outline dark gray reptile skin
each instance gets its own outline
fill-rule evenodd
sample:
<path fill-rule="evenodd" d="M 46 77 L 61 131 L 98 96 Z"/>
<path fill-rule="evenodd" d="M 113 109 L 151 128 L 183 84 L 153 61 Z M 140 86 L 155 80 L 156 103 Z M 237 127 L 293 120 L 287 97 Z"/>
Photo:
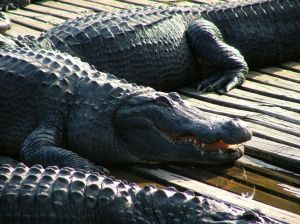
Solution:
<path fill-rule="evenodd" d="M 4 10 L 5 11 L 9 9 L 13 9 L 20 8 L 27 6 L 29 3 L 30 5 L 30 0 L 1 0 L 0 3 L 0 10 Z"/>
<path fill-rule="evenodd" d="M 48 167 L 44 170 L 39 164 L 29 168 L 20 163 L 16 168 L 6 165 L 0 166 L 0 222 L 4 224 L 141 224 L 230 224 L 254 224 L 280 223 L 256 211 L 249 211 L 202 196 L 195 196 L 191 191 L 179 192 L 174 188 L 158 189 L 151 185 L 141 188 L 134 184 L 131 184 L 95 173 L 89 173 L 68 168 Z"/>
<path fill-rule="evenodd" d="M 240 1 L 240 3 L 231 3 L 227 2 L 220 5 L 195 8 L 183 7 L 166 7 L 133 9 L 110 13 L 95 14 L 68 21 L 42 34 L 40 39 L 49 38 L 58 50 L 72 54 L 93 65 L 100 71 L 107 72 L 128 81 L 165 90 L 177 88 L 187 84 L 202 80 L 199 84 L 199 90 L 206 91 L 214 90 L 223 93 L 243 83 L 248 72 L 248 67 L 253 68 L 275 64 L 300 57 L 300 5 L 299 0 L 257 0 L 255 1 Z"/>
<path fill-rule="evenodd" d="M 32 45 L 31 48 L 17 46 L 15 42 L 0 35 L 0 90 L 0 148 L 11 154 L 20 155 L 22 160 L 27 164 L 31 165 L 36 164 L 65 166 L 100 171 L 104 170 L 100 167 L 96 166 L 87 160 L 102 164 L 125 163 L 181 162 L 203 164 L 214 164 L 232 162 L 243 155 L 243 147 L 239 145 L 226 148 L 217 147 L 208 150 L 204 144 L 214 143 L 221 140 L 229 144 L 237 144 L 251 139 L 251 133 L 242 122 L 236 119 L 228 120 L 220 120 L 215 117 L 211 117 L 197 109 L 190 107 L 175 93 L 169 93 L 157 92 L 153 89 L 126 83 L 126 80 L 119 80 L 114 76 L 99 72 L 79 59 L 56 51 L 38 49 L 41 45 Z"/>

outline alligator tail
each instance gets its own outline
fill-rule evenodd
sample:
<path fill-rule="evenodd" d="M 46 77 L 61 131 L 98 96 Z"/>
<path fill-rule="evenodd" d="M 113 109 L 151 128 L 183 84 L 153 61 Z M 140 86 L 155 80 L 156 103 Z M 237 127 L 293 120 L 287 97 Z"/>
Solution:
<path fill-rule="evenodd" d="M 191 224 L 208 223 L 276 223 L 255 211 L 246 211 L 235 206 L 233 207 L 221 202 L 206 197 L 196 196 L 190 191 L 182 192 L 178 192 L 175 188 L 171 187 L 164 189 L 157 189 L 152 184 L 141 188 L 134 184 L 128 184 L 119 180 L 96 173 L 91 173 L 81 170 L 75 170 L 71 168 L 64 168 L 60 169 L 55 166 L 44 168 L 38 164 L 30 168 L 23 164 L 19 164 L 14 168 L 9 165 L 4 165 L 0 166 L 0 223 L 29 223 L 34 224 L 41 223 L 56 224 L 61 223 L 65 224 L 82 223 L 88 224 L 97 223 L 108 223 L 112 224 L 119 223 L 125 224 L 134 223 L 138 224 L 171 223 L 187 223 Z"/>

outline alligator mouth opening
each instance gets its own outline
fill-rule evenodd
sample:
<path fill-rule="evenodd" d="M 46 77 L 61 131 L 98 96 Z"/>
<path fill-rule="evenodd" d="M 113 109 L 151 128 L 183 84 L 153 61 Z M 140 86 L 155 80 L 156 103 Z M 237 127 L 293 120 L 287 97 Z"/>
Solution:
<path fill-rule="evenodd" d="M 230 150 L 235 150 L 241 147 L 241 144 L 229 144 L 225 142 L 222 140 L 212 143 L 205 143 L 200 140 L 196 137 L 192 135 L 183 135 L 185 136 L 180 136 L 170 137 L 169 135 L 168 140 L 171 142 L 177 144 L 192 144 L 199 148 L 206 150 L 227 150 L 232 151 Z"/>
<path fill-rule="evenodd" d="M 239 144 L 229 144 L 225 142 L 222 140 L 212 143 L 205 143 L 195 136 L 191 134 L 182 135 L 180 136 L 172 135 L 169 133 L 159 128 L 155 127 L 154 127 L 162 136 L 170 142 L 174 144 L 192 144 L 197 147 L 196 148 L 200 150 L 211 151 L 215 151 L 232 153 L 241 149 L 242 145 L 241 143 Z"/>

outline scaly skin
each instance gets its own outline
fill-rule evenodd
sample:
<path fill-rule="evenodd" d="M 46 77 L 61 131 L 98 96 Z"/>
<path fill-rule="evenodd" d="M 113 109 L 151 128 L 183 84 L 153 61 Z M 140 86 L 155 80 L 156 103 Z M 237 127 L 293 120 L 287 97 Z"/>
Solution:
<path fill-rule="evenodd" d="M 6 165 L 0 166 L 0 222 L 7 224 L 97 224 L 191 224 L 219 223 L 238 224 L 254 223 L 258 224 L 279 223 L 275 220 L 271 219 L 256 211 L 245 211 L 244 209 L 202 196 L 195 196 L 191 191 L 179 192 L 174 188 L 157 189 L 153 186 L 146 186 L 142 189 L 134 184 L 127 184 L 119 180 L 93 173 L 66 168 L 59 169 L 54 166 L 43 169 L 39 164 L 29 168 L 22 164 L 18 164 L 16 168 Z"/>
<path fill-rule="evenodd" d="M 6 11 L 9 10 L 13 9 L 22 8 L 28 5 L 29 3 L 30 5 L 30 0 L 1 0 L 0 5 L 0 10 Z"/>
<path fill-rule="evenodd" d="M 56 51 L 22 48 L 18 47 L 13 41 L 0 36 L 1 43 L 0 56 L 0 149 L 9 153 L 20 154 L 23 161 L 28 165 L 41 164 L 45 166 L 54 165 L 103 171 L 102 167 L 97 167 L 88 160 L 102 164 L 115 163 L 184 162 L 202 164 L 214 164 L 230 162 L 235 160 L 243 155 L 243 147 L 237 144 L 247 141 L 251 138 L 251 133 L 242 122 L 236 119 L 230 120 L 219 120 L 215 117 L 208 117 L 200 111 L 187 105 L 178 94 L 157 92 L 153 89 L 130 84 L 123 80 L 119 80 L 114 76 L 99 72 L 79 59 Z M 208 145 L 220 141 L 221 144 Z"/>
<path fill-rule="evenodd" d="M 248 66 L 252 68 L 274 64 L 300 57 L 300 5 L 299 0 L 257 0 L 255 1 L 243 1 L 239 4 L 227 2 L 213 7 L 207 6 L 205 8 L 169 7 L 134 9 L 104 14 L 95 14 L 68 21 L 44 33 L 40 39 L 49 38 L 58 50 L 72 54 L 93 65 L 100 71 L 107 72 L 128 81 L 164 90 L 174 89 L 201 79 L 198 90 L 205 91 L 216 91 L 223 93 L 243 83 L 248 72 Z"/>

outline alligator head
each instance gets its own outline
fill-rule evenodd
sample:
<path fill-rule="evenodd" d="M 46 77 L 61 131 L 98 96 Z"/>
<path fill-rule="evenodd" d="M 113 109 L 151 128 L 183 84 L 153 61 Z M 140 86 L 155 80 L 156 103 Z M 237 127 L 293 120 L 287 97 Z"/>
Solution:
<path fill-rule="evenodd" d="M 145 161 L 150 162 L 183 162 L 205 164 L 218 164 L 230 162 L 240 158 L 243 154 L 243 147 L 241 143 L 249 140 L 252 135 L 251 131 L 247 129 L 244 123 L 238 119 L 222 120 L 216 120 L 216 117 L 209 118 L 207 115 L 198 109 L 187 105 L 177 93 L 173 93 L 151 92 L 131 97 L 123 106 L 118 109 L 113 119 L 114 125 L 118 127 L 118 133 L 124 141 L 123 145 L 130 153 L 138 158 L 141 162 Z"/>

